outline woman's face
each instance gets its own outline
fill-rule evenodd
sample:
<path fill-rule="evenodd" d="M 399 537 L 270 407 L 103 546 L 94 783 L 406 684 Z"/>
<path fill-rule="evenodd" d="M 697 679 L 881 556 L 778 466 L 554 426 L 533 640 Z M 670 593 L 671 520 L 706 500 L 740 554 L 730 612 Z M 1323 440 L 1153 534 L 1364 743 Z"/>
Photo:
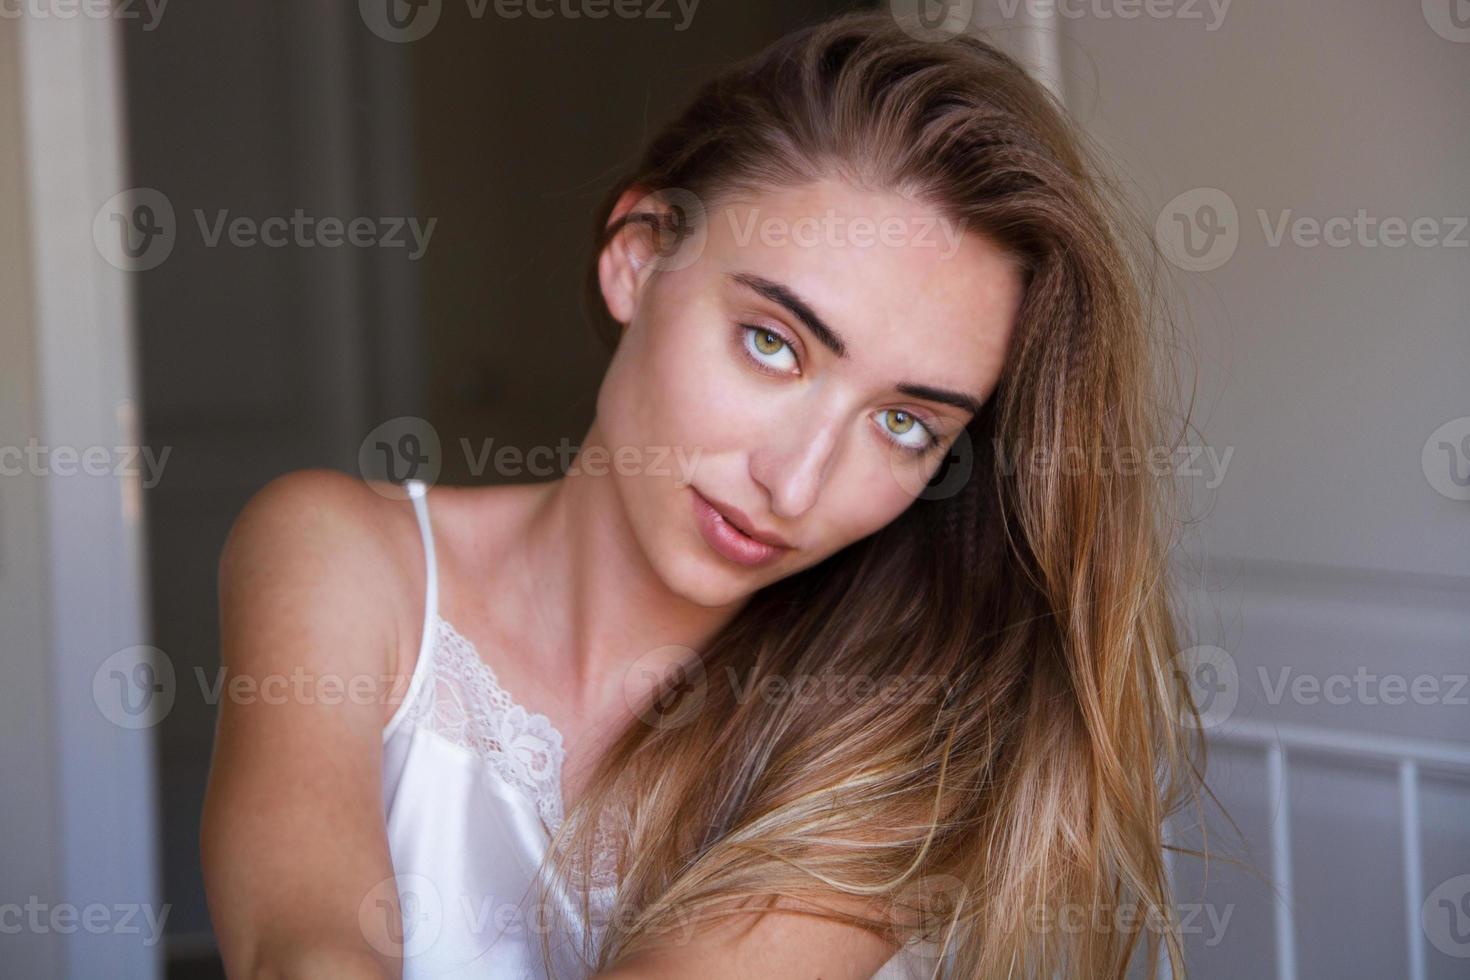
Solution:
<path fill-rule="evenodd" d="M 861 190 L 835 180 L 770 190 L 711 205 L 695 241 L 668 261 L 651 253 L 646 236 L 625 230 L 603 251 L 599 268 L 603 297 L 624 332 L 599 394 L 595 431 L 599 441 L 628 462 L 607 467 L 638 545 L 669 589 L 703 606 L 723 606 L 820 561 L 888 524 L 910 506 L 978 406 L 988 399 L 998 380 L 1021 295 L 1021 274 L 1000 248 L 907 197 Z M 621 199 L 612 217 L 650 206 L 635 189 Z M 730 525 L 783 541 L 789 547 L 763 548 Z"/>

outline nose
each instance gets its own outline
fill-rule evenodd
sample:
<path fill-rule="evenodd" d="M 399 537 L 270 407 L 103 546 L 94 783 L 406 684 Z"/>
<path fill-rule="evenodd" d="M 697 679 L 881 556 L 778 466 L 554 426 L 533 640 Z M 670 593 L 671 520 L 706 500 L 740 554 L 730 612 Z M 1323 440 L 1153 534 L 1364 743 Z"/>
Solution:
<path fill-rule="evenodd" d="M 802 411 L 794 424 L 783 424 L 750 455 L 750 471 L 752 478 L 766 490 L 770 498 L 772 513 L 784 520 L 796 519 L 814 507 L 833 462 L 839 445 L 842 422 L 839 411 Z"/>

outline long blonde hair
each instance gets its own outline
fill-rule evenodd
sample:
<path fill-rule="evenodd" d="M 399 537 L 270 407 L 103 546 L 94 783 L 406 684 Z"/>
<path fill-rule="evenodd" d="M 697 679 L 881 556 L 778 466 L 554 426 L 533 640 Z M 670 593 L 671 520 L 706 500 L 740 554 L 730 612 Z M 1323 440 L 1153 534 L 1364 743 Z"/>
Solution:
<path fill-rule="evenodd" d="M 619 339 L 596 286 L 595 255 L 628 220 L 684 238 L 693 222 L 685 208 L 644 210 L 607 224 L 624 189 L 689 193 L 708 205 L 730 191 L 799 184 L 833 175 L 912 195 L 1012 252 L 1024 267 L 1025 291 L 1000 384 L 957 446 L 961 476 L 950 466 L 892 523 L 814 566 L 760 590 L 698 656 L 697 682 L 661 690 L 664 723 L 633 722 L 613 745 L 557 835 L 548 864 L 560 885 L 578 889 L 599 847 L 617 841 L 618 893 L 589 964 L 603 970 L 704 917 L 769 906 L 774 895 L 875 930 L 897 943 L 916 937 L 936 943 L 939 975 L 1120 977 L 1145 948 L 1151 977 L 1163 945 L 1176 976 L 1184 972 L 1164 854 L 1166 816 L 1200 795 L 1203 748 L 1192 736 L 1196 709 L 1170 661 L 1179 649 L 1168 572 L 1179 491 L 1147 463 L 1169 452 L 1171 365 L 1159 358 L 1152 244 L 1058 102 L 1012 58 L 974 34 L 920 41 L 883 13 L 849 13 L 793 33 L 706 83 L 683 112 L 650 141 L 638 166 L 612 188 L 598 210 L 587 300 L 609 347 Z M 1057 929 L 1070 910 L 1126 909 L 1150 928 Z M 750 691 L 799 691 L 802 679 L 842 697 L 750 697 Z M 857 899 L 872 914 L 828 907 L 834 893 Z"/>

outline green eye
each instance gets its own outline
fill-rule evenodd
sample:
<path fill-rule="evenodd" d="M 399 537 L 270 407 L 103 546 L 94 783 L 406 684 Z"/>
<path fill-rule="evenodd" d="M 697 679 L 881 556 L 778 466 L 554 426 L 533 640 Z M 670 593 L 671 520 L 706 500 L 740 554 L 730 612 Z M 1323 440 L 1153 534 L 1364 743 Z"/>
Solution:
<path fill-rule="evenodd" d="M 913 414 L 899 410 L 885 409 L 881 414 L 885 417 L 881 424 L 886 435 L 900 448 L 915 455 L 923 455 L 938 446 L 940 441 L 933 431 Z M 895 438 L 917 436 L 917 441 L 911 438 Z"/>
<path fill-rule="evenodd" d="M 789 374 L 799 365 L 791 344 L 779 333 L 772 329 L 750 324 L 740 324 L 744 349 L 752 361 L 764 370 L 775 369 L 777 373 Z"/>
<path fill-rule="evenodd" d="M 762 354 L 773 355 L 780 352 L 781 348 L 785 346 L 785 341 L 770 331 L 757 329 L 754 334 L 754 342 L 757 350 Z"/>

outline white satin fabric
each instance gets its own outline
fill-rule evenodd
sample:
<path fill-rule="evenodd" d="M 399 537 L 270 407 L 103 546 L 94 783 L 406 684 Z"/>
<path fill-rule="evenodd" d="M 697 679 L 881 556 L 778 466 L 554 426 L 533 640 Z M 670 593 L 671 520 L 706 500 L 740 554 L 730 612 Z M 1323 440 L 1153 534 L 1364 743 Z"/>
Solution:
<path fill-rule="evenodd" d="M 406 485 L 414 505 L 425 548 L 427 577 L 424 635 L 407 693 L 383 732 L 383 790 L 389 844 L 403 916 L 404 980 L 427 978 L 513 978 L 517 980 L 583 980 L 590 975 L 588 942 L 595 945 L 617 884 L 609 868 L 593 861 L 593 925 L 585 926 L 564 892 L 552 890 L 548 898 L 562 910 L 552 917 L 539 903 L 534 884 L 563 811 L 559 778 L 564 756 L 561 735 L 543 715 L 530 713 L 510 697 L 471 643 L 438 613 L 437 571 L 424 483 L 410 480 Z M 911 961 L 900 951 L 876 976 L 882 980 L 930 974 L 933 964 L 921 959 Z M 550 941 L 553 973 L 548 973 L 539 952 L 543 932 Z"/>

